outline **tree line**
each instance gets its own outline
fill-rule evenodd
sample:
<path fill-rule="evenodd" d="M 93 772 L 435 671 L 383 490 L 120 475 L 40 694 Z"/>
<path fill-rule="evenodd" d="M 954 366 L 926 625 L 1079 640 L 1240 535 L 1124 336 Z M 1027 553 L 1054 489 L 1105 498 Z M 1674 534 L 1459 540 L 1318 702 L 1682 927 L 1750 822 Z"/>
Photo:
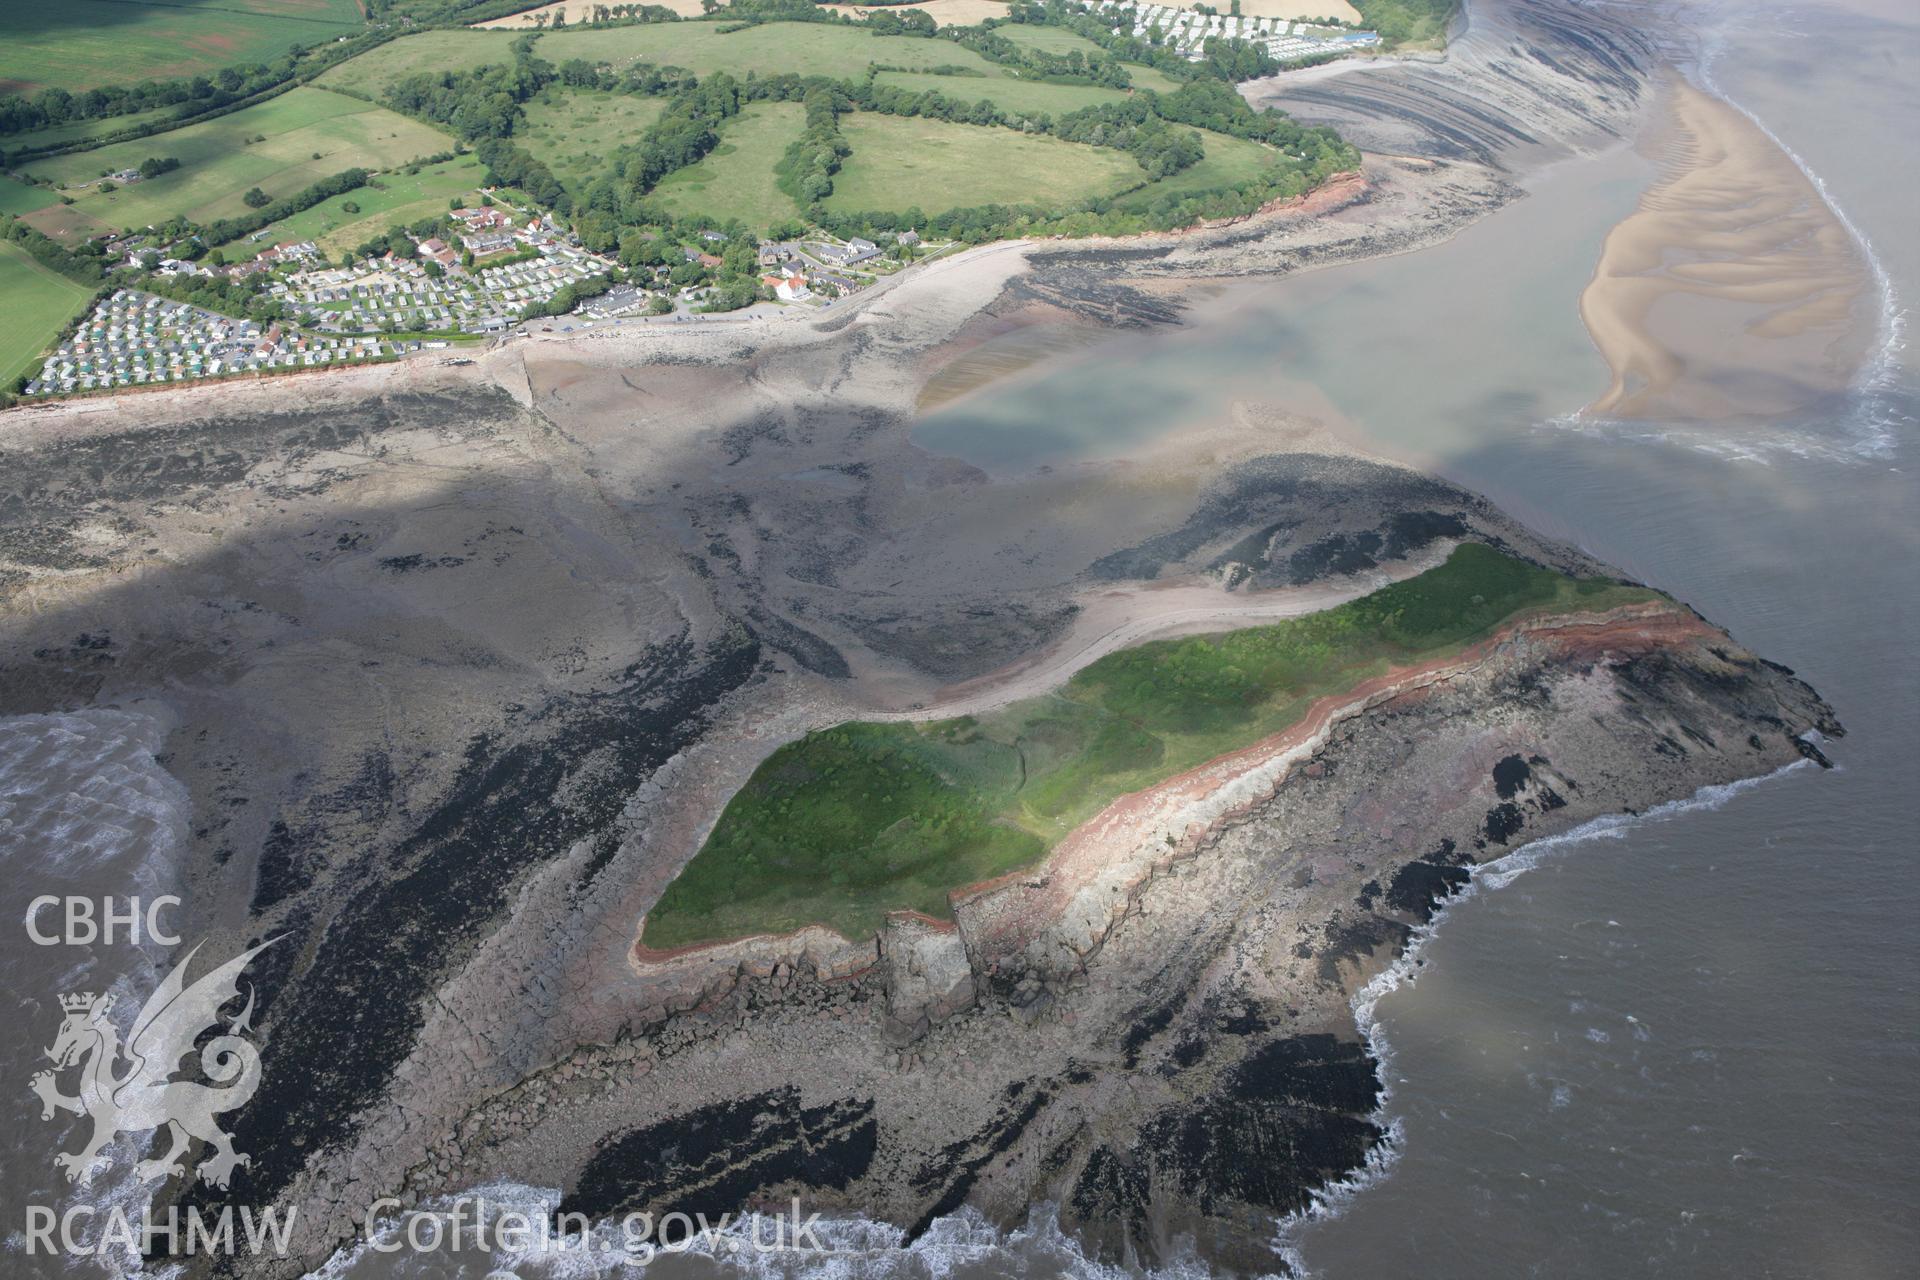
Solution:
<path fill-rule="evenodd" d="M 252 233 L 332 197 L 364 186 L 371 176 L 371 171 L 357 167 L 344 170 L 319 180 L 291 196 L 265 203 L 249 214 L 217 220 L 200 228 L 200 238 L 209 247 L 221 245 Z"/>
<path fill-rule="evenodd" d="M 852 148 L 839 129 L 838 120 L 842 105 L 837 91 L 826 85 L 816 85 L 808 89 L 803 99 L 806 115 L 805 127 L 800 137 L 790 144 L 775 168 L 777 184 L 781 190 L 804 206 L 815 205 L 832 193 L 834 176 Z"/>
<path fill-rule="evenodd" d="M 724 71 L 700 80 L 683 69 L 638 65 L 619 74 L 579 58 L 557 67 L 533 55 L 531 38 L 523 38 L 512 65 L 416 75 L 394 85 L 386 101 L 398 110 L 433 120 L 472 140 L 492 182 L 520 189 L 540 203 L 572 218 L 587 247 L 606 253 L 618 245 L 624 227 L 659 225 L 664 215 L 647 198 L 664 176 L 702 160 L 720 142 L 723 126 L 750 101 L 799 101 L 807 107 L 805 130 L 776 164 L 779 185 L 818 221 L 840 165 L 850 151 L 837 119 L 848 109 L 1045 133 L 1066 141 L 1128 151 L 1142 167 L 1143 184 L 1177 173 L 1205 157 L 1201 129 L 1270 145 L 1279 151 L 1271 174 L 1256 184 L 1267 197 L 1296 190 L 1357 163 L 1357 154 L 1332 129 L 1304 126 L 1272 108 L 1255 111 L 1222 75 L 1200 72 L 1168 94 L 1142 90 L 1121 101 L 1096 104 L 1062 115 L 1008 112 L 989 99 L 967 102 L 930 89 L 917 91 L 879 82 L 872 67 L 859 82 L 787 74 L 738 80 Z M 524 124 L 524 103 L 551 86 L 668 97 L 659 120 L 610 155 L 610 172 L 571 193 L 545 163 L 513 141 Z M 1158 222 L 1192 211 L 1193 205 L 1148 203 L 1147 212 Z M 970 224 L 1001 226 L 1007 218 L 990 213 Z M 1040 211 L 1052 216 L 1084 210 Z M 1232 216 L 1213 209 L 1199 216 Z"/>

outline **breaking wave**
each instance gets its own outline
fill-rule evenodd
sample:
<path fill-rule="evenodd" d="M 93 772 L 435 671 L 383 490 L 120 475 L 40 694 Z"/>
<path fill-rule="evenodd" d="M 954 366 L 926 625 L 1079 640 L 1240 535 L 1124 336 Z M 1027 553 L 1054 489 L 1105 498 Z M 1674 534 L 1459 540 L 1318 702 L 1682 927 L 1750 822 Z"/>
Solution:
<path fill-rule="evenodd" d="M 719 1276 L 740 1280 L 971 1280 L 1051 1275 L 1076 1280 L 1211 1280 L 1213 1273 L 1197 1255 L 1178 1256 L 1157 1269 L 1112 1265 L 1091 1257 L 1060 1225 L 1055 1205 L 1039 1204 L 1020 1227 L 1002 1229 L 970 1206 L 937 1220 L 915 1240 L 898 1226 L 857 1216 L 821 1217 L 812 1227 L 823 1249 L 758 1253 L 750 1242 L 773 1235 L 765 1215 L 747 1215 L 696 1237 L 689 1247 L 638 1262 L 622 1250 L 618 1221 L 598 1221 L 585 1245 L 535 1247 L 513 1252 L 495 1249 L 485 1261 L 494 1280 L 582 1280 L 649 1275 L 655 1280 Z M 1809 765 L 1802 759 L 1761 777 L 1711 786 L 1638 815 L 1605 815 L 1471 869 L 1470 878 L 1414 935 L 1399 959 L 1354 995 L 1352 1006 L 1357 1026 L 1367 1042 L 1382 1086 L 1373 1120 L 1383 1132 L 1359 1169 L 1315 1192 L 1308 1207 L 1278 1221 L 1272 1243 L 1276 1275 L 1308 1276 L 1300 1235 L 1307 1226 L 1339 1216 L 1355 1198 L 1390 1175 L 1405 1145 L 1403 1123 L 1391 1114 L 1393 1048 L 1377 1015 L 1380 1002 L 1388 993 L 1414 984 L 1426 943 L 1458 904 L 1482 892 L 1497 891 L 1559 852 L 1596 839 L 1622 839 L 1637 828 L 1685 814 L 1720 809 L 1744 792 Z M 405 1217 L 379 1220 L 371 1236 L 342 1251 L 306 1280 L 435 1280 L 480 1274 L 470 1253 L 466 1269 L 455 1268 L 446 1254 L 385 1251 L 401 1240 Z M 518 1212 L 536 1220 L 550 1218 L 560 1201 L 560 1190 L 497 1182 L 426 1202 L 418 1212 L 445 1215 L 457 1201 L 485 1201 L 494 1214 Z"/>
<path fill-rule="evenodd" d="M 484 1274 L 492 1280 L 588 1280 L 648 1276 L 655 1280 L 721 1276 L 731 1280 L 967 1280 L 1052 1275 L 1077 1280 L 1211 1280 L 1212 1272 L 1195 1256 L 1179 1257 L 1156 1269 L 1118 1267 L 1090 1258 L 1060 1225 L 1054 1205 L 1039 1204 L 1020 1227 L 1000 1228 L 970 1206 L 938 1219 L 911 1242 L 901 1227 L 857 1216 L 821 1216 L 810 1225 L 820 1250 L 763 1252 L 753 1249 L 754 1239 L 773 1239 L 776 1217 L 751 1213 L 696 1235 L 687 1247 L 640 1260 L 624 1251 L 618 1221 L 596 1222 L 586 1240 L 517 1250 L 493 1249 L 488 1253 L 408 1252 L 403 1237 L 411 1214 L 379 1219 L 370 1233 L 307 1276 L 306 1280 L 433 1280 Z M 445 1217 L 458 1202 L 485 1203 L 490 1224 L 511 1213 L 537 1220 L 549 1218 L 561 1201 L 560 1190 L 500 1181 L 427 1201 L 415 1213 Z"/>
<path fill-rule="evenodd" d="M 1339 1217 L 1355 1198 L 1390 1175 L 1405 1145 L 1402 1121 L 1388 1114 L 1394 1091 L 1390 1076 L 1394 1050 L 1378 1017 L 1378 1005 L 1390 992 L 1415 985 L 1425 946 L 1455 907 L 1483 892 L 1498 891 L 1548 859 L 1578 845 L 1601 839 L 1623 839 L 1640 827 L 1691 813 L 1719 810 L 1746 791 L 1812 765 L 1802 758 L 1762 776 L 1706 786 L 1685 798 L 1661 804 L 1642 814 L 1604 814 L 1562 833 L 1534 840 L 1504 856 L 1469 868 L 1469 879 L 1456 893 L 1439 903 L 1430 921 L 1415 930 L 1401 956 L 1356 993 L 1351 1003 L 1357 1026 L 1368 1045 L 1381 1087 L 1372 1120 L 1383 1132 L 1362 1167 L 1314 1192 L 1307 1207 L 1280 1219 L 1272 1246 L 1295 1277 L 1311 1276 L 1303 1256 L 1302 1235 L 1311 1225 Z"/>
<path fill-rule="evenodd" d="M 89 710 L 77 712 L 0 718 L 0 861 L 10 874 L 79 879 L 93 872 L 130 873 L 132 883 L 116 886 L 115 892 L 150 891 L 171 877 L 175 852 L 183 842 L 191 806 L 187 790 L 156 761 L 169 726 L 157 715 L 121 710 Z"/>
<path fill-rule="evenodd" d="M 95 709 L 77 712 L 0 718 L 0 863 L 21 907 L 38 895 L 138 896 L 146 900 L 176 888 L 178 853 L 186 841 L 192 805 L 187 790 L 156 759 L 171 726 L 163 711 Z M 130 1020 L 148 989 L 158 953 L 153 947 L 31 946 L 16 916 L 11 942 L 0 954 L 0 982 L 10 997 L 3 1007 L 20 1030 L 1 1062 L 8 1079 L 22 1084 L 45 1063 L 41 1050 L 59 1022 L 58 993 L 104 989 L 116 996 L 115 1021 Z M 0 1146 L 0 1184 L 11 1204 L 65 1205 L 74 1193 L 51 1163 L 55 1152 L 78 1149 L 85 1141 L 86 1120 L 46 1123 L 33 1095 L 21 1087 L 1 1116 L 8 1137 Z M 37 1265 L 25 1258 L 26 1240 L 15 1222 L 1 1245 L 8 1275 L 50 1274 L 56 1270 L 83 1277 L 139 1276 L 160 1280 L 179 1271 L 175 1266 L 145 1267 L 135 1251 L 71 1256 Z M 114 1165 L 85 1190 L 85 1200 L 103 1216 L 115 1209 L 138 1219 L 154 1191 L 134 1175 L 131 1165 L 146 1154 L 145 1134 L 122 1133 L 104 1150 Z"/>
<path fill-rule="evenodd" d="M 1852 417 L 1862 428 L 1854 450 L 1863 456 L 1880 457 L 1891 453 L 1901 428 L 1912 424 L 1898 389 L 1905 349 L 1906 313 L 1890 275 L 1871 242 L 1813 167 L 1757 114 L 1721 87 L 1713 72 L 1725 49 L 1724 27 L 1717 26 L 1706 34 L 1693 74 L 1699 84 L 1749 119 L 1799 168 L 1846 231 L 1871 271 L 1879 301 L 1878 344 L 1873 358 L 1864 364 L 1852 390 Z"/>

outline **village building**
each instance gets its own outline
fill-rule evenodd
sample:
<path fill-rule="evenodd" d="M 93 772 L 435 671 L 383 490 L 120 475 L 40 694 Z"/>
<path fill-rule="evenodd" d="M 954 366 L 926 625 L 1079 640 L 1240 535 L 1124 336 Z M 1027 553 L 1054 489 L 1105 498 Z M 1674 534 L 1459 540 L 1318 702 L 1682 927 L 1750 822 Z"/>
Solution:
<path fill-rule="evenodd" d="M 776 266 L 794 260 L 800 256 L 801 250 L 797 242 L 759 241 L 757 252 L 759 266 Z"/>
<path fill-rule="evenodd" d="M 510 250 L 515 242 L 512 232 L 505 230 L 481 230 L 461 235 L 461 240 L 464 247 L 479 257 Z"/>
<path fill-rule="evenodd" d="M 349 361 L 362 361 L 388 354 L 383 344 L 373 337 L 337 338 L 289 331 L 275 324 L 263 332 L 256 321 L 233 318 L 136 290 L 121 289 L 99 304 L 69 339 L 59 345 L 25 389 L 28 396 L 120 388 Z"/>
<path fill-rule="evenodd" d="M 823 270 L 812 273 L 813 281 L 831 286 L 836 291 L 843 294 L 856 291 L 864 287 L 867 281 L 835 271 Z"/>
<path fill-rule="evenodd" d="M 470 231 L 479 232 L 502 230 L 511 230 L 513 223 L 512 217 L 498 208 L 490 207 L 462 208 L 453 212 L 453 218 L 463 223 Z"/>
<path fill-rule="evenodd" d="M 791 275 L 771 275 L 763 277 L 763 283 L 774 290 L 776 297 L 783 302 L 801 302 L 811 299 L 812 295 L 804 275 L 796 273 Z"/>
<path fill-rule="evenodd" d="M 812 244 L 807 246 L 814 256 L 828 262 L 843 266 L 852 265 L 879 256 L 881 251 L 878 245 L 866 239 L 855 237 L 848 240 L 844 245 L 824 244 Z"/>
<path fill-rule="evenodd" d="M 419 243 L 418 248 L 422 257 L 437 262 L 443 267 L 452 268 L 458 260 L 458 254 L 444 241 L 435 236 Z"/>
<path fill-rule="evenodd" d="M 586 302 L 582 308 L 584 313 L 599 318 L 608 318 L 632 313 L 645 307 L 649 298 L 645 291 L 630 285 L 623 285 L 614 288 Z"/>

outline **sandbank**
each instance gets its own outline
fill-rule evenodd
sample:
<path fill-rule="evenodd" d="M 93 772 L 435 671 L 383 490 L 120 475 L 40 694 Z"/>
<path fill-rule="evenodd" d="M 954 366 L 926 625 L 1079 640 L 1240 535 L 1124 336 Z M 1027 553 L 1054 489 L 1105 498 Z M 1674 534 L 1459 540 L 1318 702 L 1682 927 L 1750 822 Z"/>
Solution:
<path fill-rule="evenodd" d="M 1664 168 L 1635 211 L 1610 233 L 1580 306 L 1583 320 L 1613 373 L 1612 385 L 1586 412 L 1617 417 L 1675 417 L 1712 420 L 1799 411 L 1849 385 L 1870 337 L 1868 267 L 1846 229 L 1803 171 L 1761 128 L 1730 104 L 1675 79 L 1666 87 L 1667 116 L 1647 139 Z"/>

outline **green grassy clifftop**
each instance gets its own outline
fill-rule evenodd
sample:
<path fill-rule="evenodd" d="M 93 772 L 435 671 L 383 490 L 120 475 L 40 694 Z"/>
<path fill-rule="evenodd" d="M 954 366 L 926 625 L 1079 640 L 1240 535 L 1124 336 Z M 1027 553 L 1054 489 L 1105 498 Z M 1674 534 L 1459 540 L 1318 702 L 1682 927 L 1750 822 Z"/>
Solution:
<path fill-rule="evenodd" d="M 1399 666 L 1454 653 L 1524 613 L 1601 609 L 1656 597 L 1654 592 L 1601 579 L 1576 579 L 1517 560 L 1479 544 L 1466 544 L 1439 567 L 1350 603 L 1307 617 L 1222 634 L 1148 643 L 1109 655 L 1081 670 L 1059 693 L 1017 703 L 989 715 L 918 723 L 850 723 L 814 733 L 775 752 L 730 802 L 708 841 L 648 915 L 644 942 L 661 948 L 823 924 L 851 938 L 872 933 L 891 910 L 908 909 L 946 919 L 949 891 L 1034 863 L 1065 835 L 1111 802 L 1297 723 L 1312 701 Z"/>

